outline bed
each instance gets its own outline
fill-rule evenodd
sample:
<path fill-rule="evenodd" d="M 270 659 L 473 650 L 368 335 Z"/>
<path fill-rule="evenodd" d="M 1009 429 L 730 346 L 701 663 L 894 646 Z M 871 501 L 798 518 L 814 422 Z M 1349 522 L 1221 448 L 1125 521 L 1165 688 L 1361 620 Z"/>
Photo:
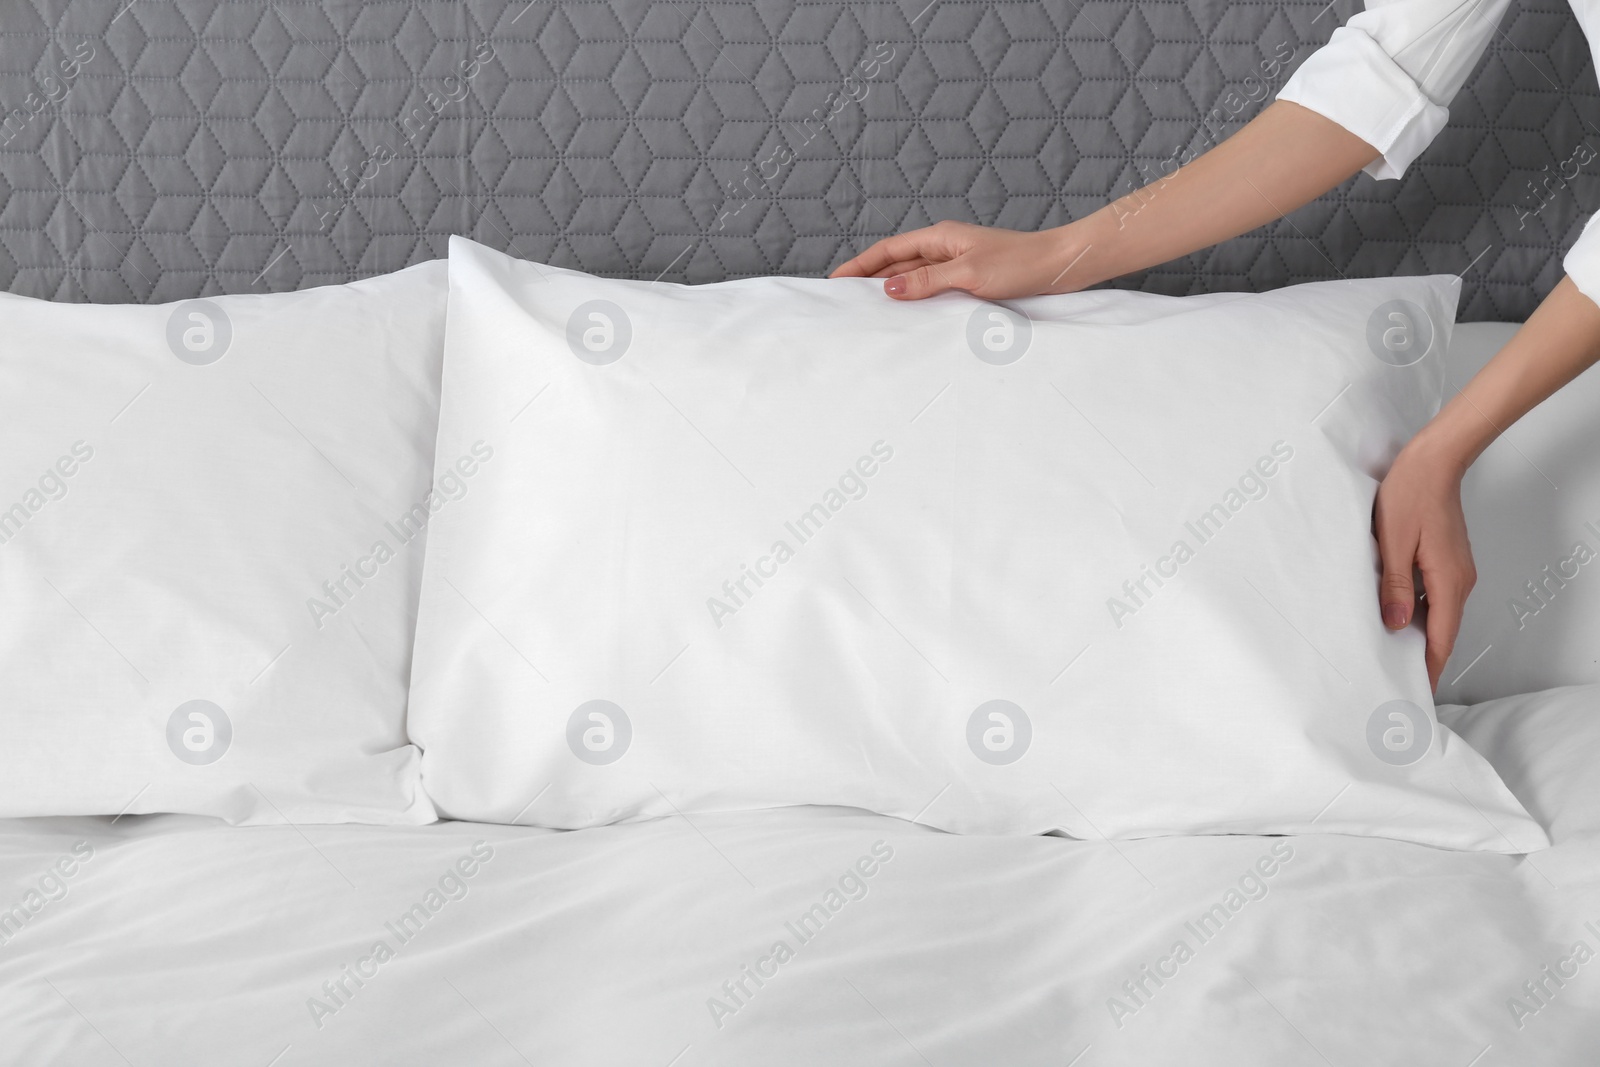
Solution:
<path fill-rule="evenodd" d="M 566 832 L 460 823 L 405 829 L 363 827 L 235 828 L 184 816 L 9 821 L 0 836 L 7 871 L 44 872 L 60 857 L 89 852 L 63 897 L 10 940 L 0 961 L 7 994 L 8 1063 L 140 1063 L 819 1063 L 1589 1063 L 1600 1036 L 1600 988 L 1589 951 L 1600 938 L 1600 793 L 1589 770 L 1600 751 L 1600 720 L 1570 691 L 1512 714 L 1459 723 L 1551 830 L 1555 848 L 1530 858 L 1469 854 L 1349 837 L 1167 839 L 1120 843 L 955 836 L 854 810 L 802 808 Z M 866 887 L 823 921 L 811 912 L 863 856 L 878 860 Z M 462 858 L 477 858 L 476 872 L 423 919 L 415 911 Z M 1248 879 L 1266 857 L 1274 873 Z"/>
<path fill-rule="evenodd" d="M 193 815 L 0 819 L 0 1064 L 716 1064 L 741 1062 L 919 1064 L 1593 1064 L 1600 1037 L 1600 578 L 1555 599 L 1532 631 L 1509 622 L 1504 603 L 1600 515 L 1593 468 L 1595 381 L 1587 379 L 1493 448 L 1467 484 L 1482 581 L 1440 693 L 1441 717 L 1486 757 L 1554 841 L 1549 851 L 1514 857 L 1336 835 L 1089 840 L 955 835 L 850 808 L 810 808 L 672 818 L 567 832 L 492 824 L 235 826 Z M 608 275 L 696 282 L 774 273 L 816 274 L 874 237 L 944 216 L 1019 227 L 1046 226 L 1100 203 L 1183 145 L 1235 128 L 1269 98 L 1262 62 L 1307 53 L 1354 4 L 712 3 L 707 4 L 140 0 L 112 7 L 29 0 L 9 26 L 0 93 L 10 111 L 0 152 L 0 277 L 11 292 L 63 301 L 150 302 L 350 281 L 442 256 L 453 232 L 520 256 Z M 1557 278 L 1563 238 L 1595 200 L 1587 173 L 1529 215 L 1525 186 L 1584 139 L 1600 92 L 1564 5 L 1524 4 L 1458 101 L 1451 130 L 1398 187 L 1356 182 L 1272 227 L 1126 283 L 1176 295 L 1371 274 L 1461 273 L 1465 293 L 1449 371 L 1457 386 L 1499 347 Z M 804 125 L 868 49 L 888 43 L 885 82 L 811 131 Z M 796 162 L 758 197 L 729 191 L 785 137 Z M 74 54 L 82 72 L 43 80 Z"/>
<path fill-rule="evenodd" d="M 7 941 L 0 962 L 6 997 L 6 1063 L 49 1063 L 567 1063 L 1198 1064 L 1588 1064 L 1600 1039 L 1600 989 L 1591 952 L 1600 937 L 1600 794 L 1591 771 L 1600 743 L 1593 693 L 1568 692 L 1511 714 L 1460 725 L 1551 830 L 1554 848 L 1528 858 L 1461 853 L 1347 837 L 1161 839 L 1127 843 L 957 836 L 853 810 L 801 808 L 565 832 L 453 822 L 418 828 L 330 827 L 236 828 L 186 816 L 9 821 L 0 831 L 5 870 L 32 882 L 62 856 L 86 855 L 63 895 Z M 876 857 L 876 872 L 825 921 L 811 912 L 863 857 Z M 416 911 L 464 857 L 480 861 L 432 913 Z M 1249 880 L 1265 857 L 1274 873 Z"/>
<path fill-rule="evenodd" d="M 295 825 L 240 827 L 184 814 L 0 820 L 0 862 L 15 906 L 0 913 L 4 1063 L 662 1063 L 1182 1063 L 1587 1064 L 1600 1044 L 1600 807 L 1600 687 L 1591 682 L 1467 707 L 1441 705 L 1440 717 L 1485 756 L 1554 841 L 1551 850 L 1513 857 L 1338 835 L 1197 837 L 1120 841 L 954 835 L 853 809 L 808 807 L 663 819 L 570 832 L 452 821 L 414 827 Z M 1488 324 L 1459 328 L 1456 362 L 1484 359 L 1509 330 Z M 1493 663 L 1469 681 L 1505 686 Z"/>

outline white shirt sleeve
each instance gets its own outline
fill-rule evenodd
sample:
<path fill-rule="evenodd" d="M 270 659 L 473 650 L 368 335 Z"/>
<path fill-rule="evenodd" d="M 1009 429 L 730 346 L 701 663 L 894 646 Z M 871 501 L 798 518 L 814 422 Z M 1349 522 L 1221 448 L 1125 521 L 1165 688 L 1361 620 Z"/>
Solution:
<path fill-rule="evenodd" d="M 1566 254 L 1563 263 L 1565 271 L 1579 290 L 1596 304 L 1600 304 L 1600 213 L 1590 218 L 1577 240 Z"/>
<path fill-rule="evenodd" d="M 1366 10 L 1355 16 L 1299 67 L 1278 96 L 1325 116 L 1376 148 L 1381 156 L 1364 170 L 1375 179 L 1398 179 L 1449 120 L 1447 106 L 1472 71 L 1506 11 L 1511 0 L 1368 0 Z M 1600 216 L 1593 216 L 1564 258 L 1564 270 L 1581 292 L 1600 305 Z M 1592 40 L 1596 35 L 1597 4 L 1573 5 Z"/>
<path fill-rule="evenodd" d="M 1397 179 L 1446 124 L 1449 104 L 1475 66 L 1511 0 L 1368 0 L 1366 9 L 1334 32 L 1329 41 L 1298 68 L 1278 96 L 1324 115 L 1377 149 L 1382 155 L 1364 170 L 1375 179 Z"/>

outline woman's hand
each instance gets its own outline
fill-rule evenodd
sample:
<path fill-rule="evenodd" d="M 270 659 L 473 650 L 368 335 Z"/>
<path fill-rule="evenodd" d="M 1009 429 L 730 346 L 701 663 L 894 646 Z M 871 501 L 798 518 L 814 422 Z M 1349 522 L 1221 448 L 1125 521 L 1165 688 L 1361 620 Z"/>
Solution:
<path fill-rule="evenodd" d="M 836 269 L 830 277 L 861 277 L 884 278 L 886 294 L 900 300 L 916 300 L 954 289 L 992 300 L 1075 291 L 1099 280 L 1075 269 L 1090 246 L 1074 224 L 1038 232 L 1025 232 L 947 221 L 884 239 Z"/>
<path fill-rule="evenodd" d="M 1476 578 L 1461 502 L 1461 481 L 1466 471 L 1503 430 L 1600 359 L 1600 308 L 1568 277 L 1562 279 L 1519 331 L 1401 452 L 1378 491 L 1373 518 L 1384 569 L 1378 597 L 1385 622 L 1392 630 L 1408 625 L 1414 610 L 1412 569 L 1421 570 L 1427 601 L 1427 670 L 1435 689 L 1459 632 L 1464 604 Z"/>
<path fill-rule="evenodd" d="M 1413 584 L 1413 571 L 1420 571 L 1426 599 L 1426 665 L 1432 689 L 1436 689 L 1459 632 L 1466 600 L 1477 579 L 1461 499 L 1461 482 L 1465 468 L 1449 452 L 1435 447 L 1426 435 L 1419 435 L 1400 453 L 1378 491 L 1374 513 L 1376 535 L 1383 564 L 1379 595 L 1383 621 L 1393 631 L 1409 625 L 1419 599 Z"/>
<path fill-rule="evenodd" d="M 1231 137 L 1196 158 L 1190 152 L 1177 156 L 1178 169 L 1082 218 L 1048 231 L 1028 233 L 947 221 L 880 241 L 833 272 L 832 277 L 886 278 L 885 291 L 898 300 L 916 300 L 955 288 L 989 300 L 1072 292 L 1183 256 L 1257 227 L 1299 207 L 1342 182 L 1378 156 L 1377 150 L 1329 119 L 1294 103 L 1278 100 Z"/>

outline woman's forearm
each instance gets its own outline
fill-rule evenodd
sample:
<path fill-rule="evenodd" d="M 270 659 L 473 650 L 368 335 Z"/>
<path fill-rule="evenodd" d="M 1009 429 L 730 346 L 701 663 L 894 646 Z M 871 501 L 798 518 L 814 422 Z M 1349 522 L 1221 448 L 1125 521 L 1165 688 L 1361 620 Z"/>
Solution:
<path fill-rule="evenodd" d="M 1570 278 L 1564 278 L 1500 352 L 1451 400 L 1413 442 L 1413 448 L 1462 473 L 1504 430 L 1600 359 L 1600 308 L 1580 291 Z"/>
<path fill-rule="evenodd" d="M 1055 232 L 1062 244 L 1058 257 L 1069 265 L 1059 287 L 1077 289 L 1175 259 L 1256 228 L 1306 204 L 1358 172 L 1379 155 L 1376 149 L 1329 119 L 1294 103 L 1275 102 L 1234 135 L 1170 174 Z"/>
<path fill-rule="evenodd" d="M 1024 232 L 945 222 L 883 239 L 833 270 L 832 277 L 884 277 L 886 294 L 901 300 L 918 300 L 955 288 L 990 299 L 1072 292 L 1188 254 L 1256 228 L 1306 204 L 1348 178 L 1379 156 L 1375 148 L 1333 121 L 1298 104 L 1278 100 L 1228 139 L 1164 176 L 1085 217 L 1050 230 Z"/>

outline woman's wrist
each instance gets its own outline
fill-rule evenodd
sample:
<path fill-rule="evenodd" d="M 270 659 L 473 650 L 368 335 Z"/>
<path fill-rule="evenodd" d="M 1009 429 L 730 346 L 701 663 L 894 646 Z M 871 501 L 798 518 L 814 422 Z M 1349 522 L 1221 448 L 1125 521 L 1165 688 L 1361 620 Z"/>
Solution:
<path fill-rule="evenodd" d="M 1490 420 L 1462 394 L 1458 395 L 1411 440 L 1405 450 L 1411 457 L 1459 480 L 1500 433 Z"/>
<path fill-rule="evenodd" d="M 1125 272 L 1117 262 L 1117 246 L 1113 239 L 1115 228 L 1108 230 L 1105 224 L 1107 213 L 1103 209 L 1086 217 L 1039 233 L 1044 242 L 1044 261 L 1050 266 L 1052 281 L 1043 291 L 1049 293 L 1075 292 L 1114 278 Z"/>

